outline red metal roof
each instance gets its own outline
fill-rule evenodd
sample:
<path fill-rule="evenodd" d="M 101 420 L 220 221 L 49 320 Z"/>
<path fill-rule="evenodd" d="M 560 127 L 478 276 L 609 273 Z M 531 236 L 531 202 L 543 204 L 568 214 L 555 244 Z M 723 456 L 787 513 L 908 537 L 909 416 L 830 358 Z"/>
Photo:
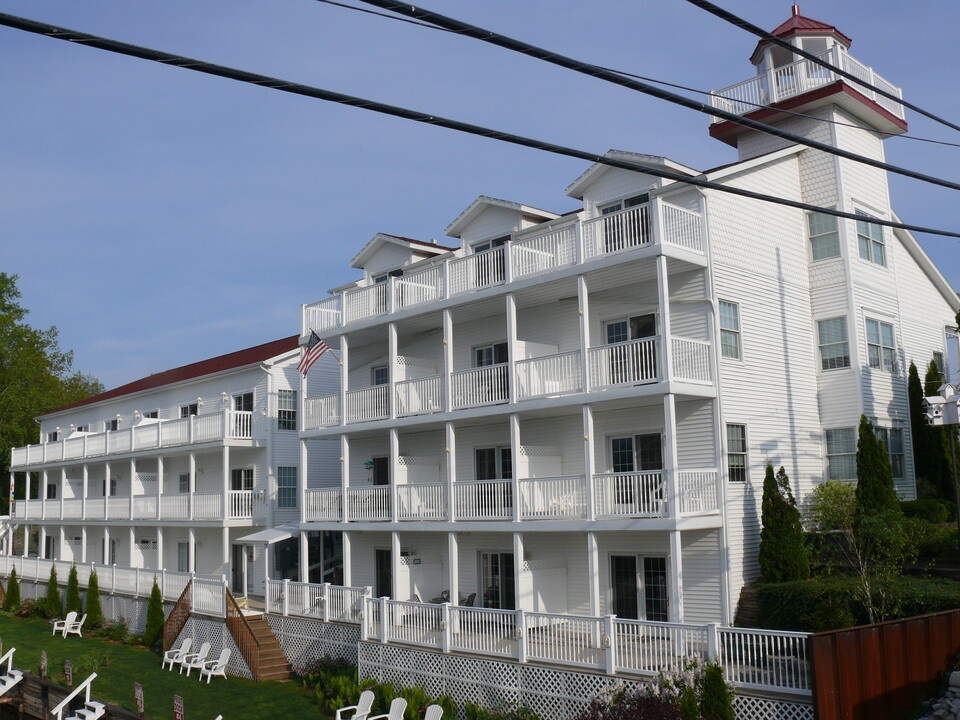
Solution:
<path fill-rule="evenodd" d="M 785 38 L 800 34 L 832 34 L 848 46 L 852 44 L 852 40 L 841 32 L 834 26 L 803 16 L 799 14 L 799 5 L 793 5 L 791 17 L 773 30 L 771 34 L 780 38 Z M 762 39 L 758 43 L 751 57 L 751 62 L 756 63 L 756 58 L 760 50 L 770 43 L 767 39 Z"/>
<path fill-rule="evenodd" d="M 378 233 L 380 234 L 398 239 L 407 242 L 441 250 L 455 250 L 459 247 L 453 247 L 437 244 L 439 243 L 414 239 L 389 233 Z"/>
<path fill-rule="evenodd" d="M 299 344 L 299 335 L 289 337 L 157 373 L 90 397 L 46 414 L 41 417 L 74 408 L 124 396 L 146 390 L 186 381 L 222 371 L 239 368 L 271 358 L 297 349 Z"/>

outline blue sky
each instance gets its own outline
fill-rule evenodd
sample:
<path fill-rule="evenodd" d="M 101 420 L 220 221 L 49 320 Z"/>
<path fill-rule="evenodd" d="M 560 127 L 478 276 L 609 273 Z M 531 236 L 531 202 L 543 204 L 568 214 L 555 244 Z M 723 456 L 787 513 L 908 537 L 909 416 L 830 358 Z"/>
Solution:
<path fill-rule="evenodd" d="M 443 242 L 443 228 L 480 193 L 562 212 L 576 207 L 562 189 L 586 167 L 581 162 L 95 50 L 0 27 L 3 66 L 0 76 L 0 270 L 17 274 L 32 325 L 59 327 L 62 346 L 76 351 L 75 365 L 113 387 L 145 375 L 298 332 L 299 305 L 324 298 L 327 289 L 356 277 L 348 260 L 378 231 Z M 665 156 L 702 170 L 735 159 L 735 150 L 708 137 L 706 116 L 484 44 L 307 0 L 167 0 L 160 2 L 117 0 L 0 0 L 0 10 L 82 31 L 486 125 L 600 153 L 611 147 Z M 430 1 L 425 6 L 595 63 L 705 89 L 720 88 L 748 78 L 755 38 L 680 0 L 639 2 L 547 0 Z M 908 100 L 960 122 L 960 97 L 956 85 L 960 46 L 955 41 L 960 5 L 947 3 L 857 2 L 803 2 L 802 14 L 833 24 L 853 39 L 851 54 L 904 90 Z M 905 222 L 960 230 L 960 193 L 893 176 L 892 202 Z M 891 138 L 886 144 L 888 161 L 954 180 L 960 179 L 960 149 Z M 725 7 L 770 30 L 789 16 L 789 2 L 726 0 Z M 955 288 L 960 286 L 960 240 L 921 236 L 920 241 Z M 909 113 L 910 133 L 960 143 L 960 134 Z"/>

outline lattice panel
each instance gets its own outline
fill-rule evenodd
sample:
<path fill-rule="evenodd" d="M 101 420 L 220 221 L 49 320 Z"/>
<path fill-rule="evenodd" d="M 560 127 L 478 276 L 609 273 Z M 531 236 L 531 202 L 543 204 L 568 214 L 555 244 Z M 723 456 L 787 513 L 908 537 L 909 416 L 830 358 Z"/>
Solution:
<path fill-rule="evenodd" d="M 813 706 L 808 704 L 743 695 L 737 695 L 734 699 L 734 704 L 737 720 L 813 720 L 814 716 Z"/>
<path fill-rule="evenodd" d="M 562 452 L 559 447 L 549 446 L 539 446 L 521 445 L 518 449 L 519 456 L 536 457 L 558 457 L 562 456 Z"/>
<path fill-rule="evenodd" d="M 195 649 L 205 642 L 210 642 L 210 651 L 207 659 L 216 659 L 219 655 L 222 648 L 228 647 L 232 650 L 227 669 L 228 674 L 253 679 L 253 676 L 224 622 L 200 617 L 193 615 L 188 619 L 174 645 L 179 646 L 180 642 L 187 637 L 193 638 L 193 645 Z"/>
<path fill-rule="evenodd" d="M 105 595 L 101 594 L 101 605 L 103 613 L 105 619 L 115 621 L 122 618 L 126 620 L 131 633 L 142 634 L 146 626 L 146 617 L 148 604 L 147 600 L 114 595 Z"/>
<path fill-rule="evenodd" d="M 292 667 L 296 668 L 318 657 L 325 656 L 345 658 L 353 663 L 357 663 L 357 645 L 360 635 L 360 626 L 318 622 L 302 618 L 285 617 L 268 613 L 266 617 Z"/>

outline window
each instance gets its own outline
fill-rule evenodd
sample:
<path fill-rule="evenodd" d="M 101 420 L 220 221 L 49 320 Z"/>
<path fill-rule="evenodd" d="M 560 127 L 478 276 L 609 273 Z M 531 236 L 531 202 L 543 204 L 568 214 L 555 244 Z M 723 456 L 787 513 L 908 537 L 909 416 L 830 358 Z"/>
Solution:
<path fill-rule="evenodd" d="M 248 491 L 253 489 L 254 479 L 254 473 L 253 468 L 245 468 L 241 469 L 231 469 L 231 490 L 238 491 Z"/>
<path fill-rule="evenodd" d="M 190 492 L 190 473 L 179 473 L 179 493 L 186 493 Z"/>
<path fill-rule="evenodd" d="M 296 391 L 282 389 L 278 391 L 278 430 L 297 430 L 297 408 Z"/>
<path fill-rule="evenodd" d="M 871 368 L 879 369 L 889 372 L 895 372 L 897 367 L 896 358 L 896 351 L 893 326 L 888 323 L 870 319 L 866 319 L 867 346 L 868 352 L 868 361 Z"/>
<path fill-rule="evenodd" d="M 292 509 L 297 507 L 297 467 L 277 467 L 277 508 L 288 508 Z"/>
<path fill-rule="evenodd" d="M 669 607 L 667 590 L 666 557 L 640 557 L 633 555 L 612 555 L 611 560 L 612 610 L 618 617 L 663 622 L 669 620 L 668 613 Z"/>
<path fill-rule="evenodd" d="M 475 479 L 479 481 L 485 480 L 512 479 L 512 449 L 508 447 L 494 447 L 490 448 L 475 448 Z"/>
<path fill-rule="evenodd" d="M 56 538 L 48 534 L 45 538 L 43 559 L 56 559 Z"/>
<path fill-rule="evenodd" d="M 254 397 L 252 392 L 248 392 L 233 396 L 233 408 L 235 411 L 248 412 L 253 412 L 253 401 Z"/>
<path fill-rule="evenodd" d="M 808 227 L 812 258 L 813 261 L 841 256 L 837 220 L 835 216 L 815 212 L 808 215 Z"/>
<path fill-rule="evenodd" d="M 194 402 L 189 404 L 183 405 L 180 408 L 180 417 L 185 418 L 191 416 L 196 416 L 198 413 L 198 403 Z"/>
<path fill-rule="evenodd" d="M 649 476 L 638 476 L 633 473 L 640 472 L 657 472 L 663 469 L 661 435 L 657 433 L 610 438 L 611 464 L 612 472 L 625 474 L 613 479 L 613 501 L 620 506 L 629 505 L 630 509 L 620 507 L 617 511 L 626 511 L 638 514 L 655 512 L 659 509 L 662 498 L 661 476 L 657 475 Z"/>
<path fill-rule="evenodd" d="M 389 384 L 389 369 L 387 365 L 371 367 L 371 381 L 372 385 L 376 386 Z"/>
<path fill-rule="evenodd" d="M 473 253 L 478 255 L 486 253 L 486 257 L 478 258 L 474 263 L 477 285 L 482 286 L 503 282 L 505 278 L 505 266 L 504 251 L 494 252 L 510 241 L 511 236 L 507 235 L 478 243 L 472 246 Z"/>
<path fill-rule="evenodd" d="M 107 542 L 107 538 L 101 539 L 101 545 L 104 564 L 111 565 L 116 564 L 116 549 L 117 543 L 115 538 L 109 538 L 109 542 Z"/>
<path fill-rule="evenodd" d="M 119 419 L 115 418 L 104 420 L 104 431 L 117 431 L 119 424 Z"/>
<path fill-rule="evenodd" d="M 817 322 L 819 345 L 822 370 L 845 368 L 850 366 L 849 346 L 847 336 L 846 317 L 838 317 Z"/>
<path fill-rule="evenodd" d="M 727 450 L 728 480 L 732 482 L 745 482 L 747 478 L 747 453 L 746 426 L 737 424 L 727 424 L 726 428 L 727 434 Z"/>
<path fill-rule="evenodd" d="M 392 585 L 392 550 L 377 548 L 375 551 L 375 593 L 377 597 L 387 597 L 392 596 L 393 592 Z"/>
<path fill-rule="evenodd" d="M 876 427 L 875 432 L 878 438 L 888 451 L 893 479 L 895 482 L 904 480 L 904 465 L 903 432 L 902 428 L 888 428 Z"/>
<path fill-rule="evenodd" d="M 148 411 L 143 413 L 143 418 L 152 419 L 159 419 L 159 411 L 155 409 L 155 410 Z"/>
<path fill-rule="evenodd" d="M 111 477 L 109 480 L 109 486 L 106 478 L 103 480 L 102 489 L 103 496 L 117 496 L 118 477 Z"/>
<path fill-rule="evenodd" d="M 482 606 L 487 608 L 510 609 L 515 609 L 514 558 L 513 553 L 505 552 L 480 552 L 480 588 L 483 594 L 482 599 Z"/>
<path fill-rule="evenodd" d="M 53 483 L 47 483 L 47 499 L 57 499 L 57 485 Z"/>
<path fill-rule="evenodd" d="M 189 561 L 189 542 L 178 542 L 177 547 L 177 556 L 178 572 L 190 572 Z"/>
<path fill-rule="evenodd" d="M 886 266 L 885 249 L 883 227 L 865 220 L 857 220 L 857 229 L 859 253 L 861 258 L 882 266 Z M 873 217 L 859 210 L 855 214 L 868 218 Z"/>
<path fill-rule="evenodd" d="M 475 448 L 475 480 L 482 481 L 511 480 L 513 476 L 512 465 L 512 447 L 488 447 L 486 448 Z M 477 494 L 475 501 L 481 515 L 492 517 L 505 517 L 513 507 L 513 489 L 511 483 L 499 482 L 479 483 L 470 489 Z"/>
<path fill-rule="evenodd" d="M 937 369 L 941 377 L 942 378 L 946 377 L 946 369 L 944 353 L 936 351 L 932 353 L 932 361 Z"/>
<path fill-rule="evenodd" d="M 47 433 L 47 442 L 57 442 L 59 439 L 59 431 L 54 431 Z"/>
<path fill-rule="evenodd" d="M 388 456 L 375 456 L 370 459 L 372 464 L 369 469 L 371 482 L 375 485 L 388 485 L 390 482 L 390 462 Z"/>
<path fill-rule="evenodd" d="M 83 425 L 77 425 L 75 429 L 76 432 L 86 432 L 87 430 L 87 426 Z"/>
<path fill-rule="evenodd" d="M 634 213 L 615 215 L 621 211 L 643 205 L 649 202 L 649 195 L 645 193 L 597 207 L 604 218 L 602 222 L 603 252 L 609 253 L 643 244 L 649 241 L 649 235 L 648 214 L 646 208 Z"/>
<path fill-rule="evenodd" d="M 605 369 L 609 376 L 601 379 L 600 385 L 642 382 L 656 379 L 658 375 L 656 358 L 657 354 L 651 344 L 641 344 L 621 345 L 628 342 L 655 336 L 657 331 L 656 315 L 651 313 L 632 317 L 615 319 L 606 321 L 603 326 L 606 344 L 621 346 L 607 350 L 608 358 Z"/>
<path fill-rule="evenodd" d="M 825 433 L 827 461 L 827 476 L 829 480 L 852 480 L 856 478 L 856 429 L 850 428 L 827 429 Z"/>
<path fill-rule="evenodd" d="M 721 351 L 722 357 L 741 360 L 739 305 L 733 302 L 719 301 L 719 308 Z"/>
<path fill-rule="evenodd" d="M 473 347 L 473 355 L 474 367 L 484 367 L 506 363 L 508 362 L 508 351 L 506 342 L 502 342 Z"/>

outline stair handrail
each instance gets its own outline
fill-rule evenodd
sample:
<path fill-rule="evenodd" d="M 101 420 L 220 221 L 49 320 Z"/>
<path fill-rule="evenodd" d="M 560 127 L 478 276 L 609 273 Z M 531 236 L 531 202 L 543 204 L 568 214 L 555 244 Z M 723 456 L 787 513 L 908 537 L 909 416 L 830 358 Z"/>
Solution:
<path fill-rule="evenodd" d="M 168 651 L 173 645 L 190 616 L 191 608 L 191 598 L 192 578 L 185 586 L 180 596 L 163 625 L 163 648 L 164 652 Z"/>
<path fill-rule="evenodd" d="M 1 667 L 5 661 L 7 664 L 6 672 L 9 676 L 13 668 L 12 669 L 13 656 L 16 649 L 15 647 L 11 647 L 0 659 L 0 665 Z"/>
<path fill-rule="evenodd" d="M 262 645 L 254 633 L 250 625 L 229 589 L 225 587 L 226 599 L 226 624 L 231 634 L 255 679 L 259 679 L 259 662 Z"/>
<path fill-rule="evenodd" d="M 99 675 L 95 672 L 90 675 L 62 701 L 49 712 L 56 715 L 57 720 L 62 720 L 62 716 L 64 708 L 69 706 L 70 701 L 81 692 L 85 690 L 85 704 L 90 702 L 90 689 L 92 681 Z"/>

